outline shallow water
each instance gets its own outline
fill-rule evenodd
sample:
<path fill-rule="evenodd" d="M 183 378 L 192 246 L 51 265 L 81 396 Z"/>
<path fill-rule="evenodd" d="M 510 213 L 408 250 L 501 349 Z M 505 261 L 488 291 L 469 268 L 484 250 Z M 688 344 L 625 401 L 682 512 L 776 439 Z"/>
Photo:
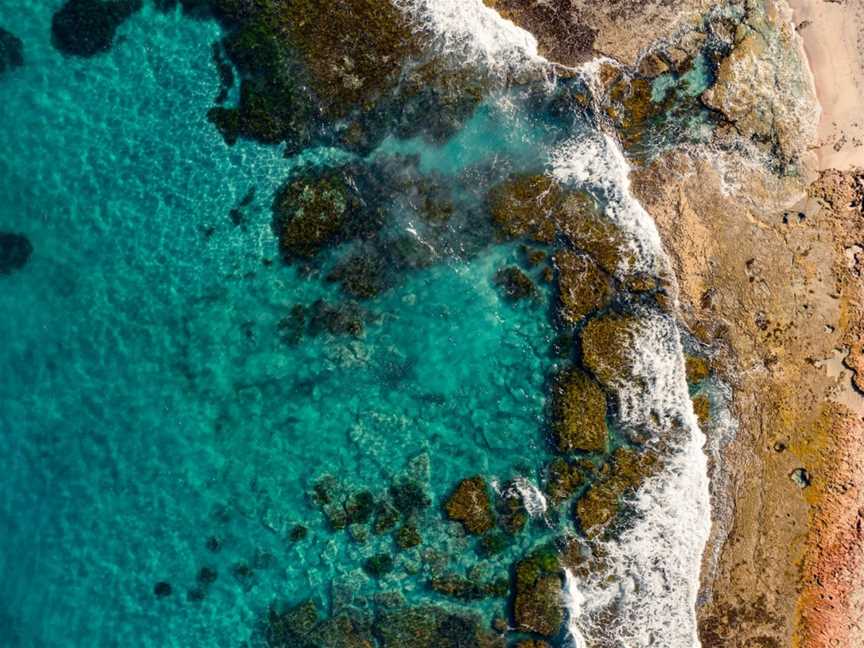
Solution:
<path fill-rule="evenodd" d="M 0 450 L 0 644 L 12 646 L 236 646 L 256 639 L 263 612 L 275 600 L 317 599 L 323 610 L 347 601 L 362 609 L 376 591 L 400 590 L 410 601 L 441 600 L 402 568 L 419 561 L 417 552 L 400 553 L 394 573 L 377 582 L 360 569 L 364 558 L 393 548 L 389 534 L 358 544 L 345 533 L 332 534 L 306 494 L 317 477 L 328 473 L 377 493 L 404 470 L 425 471 L 434 504 L 427 516 L 440 519 L 439 505 L 458 479 L 480 473 L 499 483 L 518 475 L 534 481 L 546 459 L 544 384 L 555 365 L 549 289 L 541 280 L 536 299 L 513 305 L 493 285 L 494 273 L 522 258 L 518 245 L 495 243 L 476 215 L 485 185 L 514 171 L 544 168 L 550 154 L 586 128 L 577 116 L 562 122 L 531 110 L 530 98 L 518 90 L 487 100 L 457 134 L 442 144 L 387 138 L 369 159 L 401 166 L 454 189 L 464 227 L 447 240 L 456 250 L 445 262 L 408 273 L 391 290 L 362 304 L 368 314 L 363 335 L 305 337 L 296 345 L 285 344 L 278 326 L 296 304 L 341 300 L 338 287 L 281 264 L 271 225 L 271 197 L 298 164 L 336 164 L 356 157 L 334 149 L 315 149 L 287 159 L 280 149 L 242 141 L 229 148 L 205 117 L 220 86 L 209 45 L 221 36 L 217 24 L 144 9 L 121 26 L 111 52 L 86 60 L 64 58 L 50 46 L 50 21 L 63 0 L 0 0 L 0 24 L 24 40 L 26 66 L 0 78 L 0 230 L 26 233 L 36 250 L 26 268 L 0 280 Z M 440 523 L 423 541 L 452 555 L 456 571 L 478 564 L 472 542 Z M 552 533 L 541 519 L 505 554 L 510 559 Z M 201 602 L 186 599 L 204 565 L 220 574 Z M 503 598 L 472 604 L 489 618 L 506 614 Z M 253 187 L 256 194 L 236 226 L 229 216 Z M 309 538 L 292 544 L 288 533 L 299 522 L 309 527 Z M 407 210 L 393 222 L 421 240 Z M 158 580 L 171 583 L 173 595 L 157 600 L 152 589 Z M 252 579 L 235 579 L 231 570 L 240 563 L 253 567 Z M 218 537 L 222 549 L 214 554 L 205 544 Z M 507 575 L 504 560 L 489 575 Z"/>
<path fill-rule="evenodd" d="M 277 596 L 326 598 L 331 578 L 340 574 L 375 589 L 357 566 L 373 549 L 330 534 L 304 494 L 313 478 L 328 471 L 377 488 L 421 451 L 430 453 L 433 494 L 438 499 L 459 478 L 478 472 L 507 478 L 518 464 L 536 465 L 543 453 L 543 384 L 553 335 L 543 298 L 519 307 L 504 302 L 490 281 L 495 270 L 518 254 L 513 246 L 492 246 L 476 257 L 415 272 L 406 283 L 365 305 L 378 318 L 360 339 L 324 336 L 286 347 L 275 327 L 294 304 L 337 295 L 336 287 L 301 279 L 293 268 L 261 263 L 278 255 L 270 227 L 270 199 L 293 165 L 276 148 L 241 142 L 229 149 L 204 117 L 219 85 L 208 45 L 220 35 L 216 24 L 156 13 L 149 6 L 122 26 L 112 52 L 90 60 L 65 59 L 50 47 L 50 17 L 60 2 L 0 3 L 1 22 L 25 41 L 26 66 L 1 80 L 4 118 L 0 139 L 0 226 L 29 236 L 36 250 L 29 266 L 0 283 L 0 367 L 0 515 L 4 531 L 0 536 L 0 632 L 3 645 L 233 645 L 250 636 L 260 613 Z M 396 150 L 420 153 L 424 168 L 452 174 L 496 151 L 526 165 L 538 159 L 529 142 L 488 142 L 490 108 L 481 111 L 466 133 L 438 150 L 420 142 L 395 143 Z M 231 576 L 230 566 L 266 550 L 276 559 L 272 567 L 258 569 L 248 592 Z M 185 595 L 202 565 L 215 566 L 220 576 L 202 603 L 189 603 Z M 234 227 L 228 215 L 252 185 L 258 190 L 243 227 Z M 297 521 L 310 526 L 310 538 L 294 547 L 284 537 Z M 151 590 L 160 579 L 172 583 L 174 596 L 156 601 Z M 218 555 L 204 548 L 210 535 L 224 540 Z"/>

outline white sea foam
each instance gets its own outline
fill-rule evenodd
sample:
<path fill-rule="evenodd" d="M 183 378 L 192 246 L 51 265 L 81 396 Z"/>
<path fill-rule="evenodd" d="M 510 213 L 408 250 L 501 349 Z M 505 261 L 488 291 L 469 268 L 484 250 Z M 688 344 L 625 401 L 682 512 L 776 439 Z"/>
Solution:
<path fill-rule="evenodd" d="M 394 4 L 414 17 L 416 21 L 437 38 L 440 46 L 450 53 L 469 61 L 481 64 L 496 71 L 505 72 L 548 65 L 538 53 L 537 41 L 531 33 L 502 18 L 497 12 L 487 6 L 480 0 L 393 0 Z"/>
<path fill-rule="evenodd" d="M 536 485 L 524 478 L 520 477 L 514 480 L 514 486 L 521 497 L 526 510 L 532 518 L 536 518 L 544 516 L 547 510 L 548 506 L 546 498 L 544 494 Z"/>
<path fill-rule="evenodd" d="M 710 529 L 710 506 L 704 436 L 698 426 L 686 384 L 683 351 L 677 326 L 672 317 L 647 310 L 640 314 L 640 330 L 633 340 L 634 380 L 616 385 L 623 425 L 650 431 L 652 445 L 663 456 L 662 470 L 641 487 L 631 503 L 636 513 L 628 527 L 614 540 L 605 543 L 604 567 L 585 576 L 566 571 L 564 596 L 571 644 L 576 648 L 596 647 L 637 648 L 652 646 L 691 648 L 699 646 L 695 611 L 702 555 Z M 580 185 L 597 194 L 610 218 L 630 236 L 636 259 L 632 268 L 670 276 L 669 267 L 654 220 L 630 193 L 629 165 L 614 137 L 597 131 L 568 142 L 550 154 L 552 173 L 563 182 Z M 484 62 L 493 68 L 538 65 L 537 40 L 476 0 L 394 0 L 398 6 L 411 12 L 449 48 L 470 60 Z M 596 87 L 597 62 L 581 68 L 589 84 Z"/>

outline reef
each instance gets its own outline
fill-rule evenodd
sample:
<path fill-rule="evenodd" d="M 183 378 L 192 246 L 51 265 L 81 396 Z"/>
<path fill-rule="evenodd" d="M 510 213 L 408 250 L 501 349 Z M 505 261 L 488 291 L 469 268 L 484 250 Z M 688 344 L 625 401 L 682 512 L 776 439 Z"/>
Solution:
<path fill-rule="evenodd" d="M 599 385 L 589 376 L 576 367 L 559 372 L 553 379 L 551 397 L 553 446 L 560 453 L 583 452 L 605 454 L 609 447 L 609 436 L 606 423 L 607 406 L 606 397 Z"/>
<path fill-rule="evenodd" d="M 467 533 L 477 535 L 482 534 L 491 529 L 494 523 L 487 484 L 481 476 L 476 476 L 471 478 L 462 480 L 444 504 L 445 511 L 449 519 L 460 522 Z"/>
<path fill-rule="evenodd" d="M 592 537 L 599 535 L 607 524 L 613 520 L 619 512 L 622 499 L 628 494 L 633 493 L 656 468 L 658 459 L 653 452 L 646 450 L 639 451 L 622 447 L 615 451 L 600 476 L 579 499 L 575 508 L 576 515 L 582 531 Z"/>
<path fill-rule="evenodd" d="M 63 54 L 81 57 L 91 57 L 110 50 L 118 27 L 143 6 L 142 0 L 68 0 L 52 17 L 52 42 L 55 48 Z"/>
<path fill-rule="evenodd" d="M 27 264 L 33 252 L 33 246 L 27 237 L 23 235 L 14 233 L 0 232 L 0 275 L 7 275 L 19 270 Z"/>
<path fill-rule="evenodd" d="M 531 298 L 535 295 L 535 287 L 533 282 L 529 276 L 516 267 L 510 266 L 497 271 L 494 277 L 494 283 L 500 290 L 503 296 L 509 301 L 519 301 Z"/>
<path fill-rule="evenodd" d="M 633 350 L 638 337 L 639 320 L 636 316 L 611 314 L 590 321 L 581 332 L 582 358 L 585 365 L 602 385 L 610 388 L 633 380 L 634 364 Z"/>
<path fill-rule="evenodd" d="M 590 257 L 565 250 L 555 254 L 554 263 L 557 273 L 558 296 L 561 304 L 559 310 L 561 318 L 568 324 L 576 324 L 592 313 L 605 307 L 608 303 L 612 295 L 609 278 L 604 274 Z"/>
<path fill-rule="evenodd" d="M 513 606 L 513 617 L 518 629 L 549 637 L 556 635 L 563 622 L 562 595 L 562 577 L 557 553 L 553 546 L 535 551 L 515 564 L 513 586 L 514 591 Z"/>
<path fill-rule="evenodd" d="M 0 27 L 0 75 L 17 67 L 21 67 L 24 63 L 23 49 L 23 43 L 20 38 L 8 31 Z"/>
<path fill-rule="evenodd" d="M 561 457 L 557 457 L 549 463 L 547 469 L 546 486 L 545 491 L 550 503 L 554 506 L 570 499 L 582 486 L 584 482 L 583 473 L 583 467 L 579 463 L 567 460 Z"/>

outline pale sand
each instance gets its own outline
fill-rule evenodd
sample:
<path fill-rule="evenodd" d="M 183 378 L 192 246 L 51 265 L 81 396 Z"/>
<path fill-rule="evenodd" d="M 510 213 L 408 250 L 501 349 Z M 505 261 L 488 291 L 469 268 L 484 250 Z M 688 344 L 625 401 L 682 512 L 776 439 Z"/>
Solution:
<path fill-rule="evenodd" d="M 816 92 L 823 111 L 818 130 L 818 147 L 816 151 L 821 169 L 849 170 L 854 167 L 864 167 L 864 0 L 846 0 L 842 2 L 819 0 L 789 0 L 814 80 Z"/>

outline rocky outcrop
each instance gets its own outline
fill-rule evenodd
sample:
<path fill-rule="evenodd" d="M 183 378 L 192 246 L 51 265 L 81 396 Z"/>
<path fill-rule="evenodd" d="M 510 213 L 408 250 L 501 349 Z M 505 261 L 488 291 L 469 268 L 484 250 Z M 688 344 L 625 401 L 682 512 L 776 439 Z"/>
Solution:
<path fill-rule="evenodd" d="M 90 57 L 109 51 L 113 44 L 115 33 L 118 27 L 143 6 L 142 0 L 68 0 L 52 17 L 52 42 L 55 48 L 63 54 L 81 57 Z"/>
<path fill-rule="evenodd" d="M 14 233 L 0 232 L 0 275 L 7 275 L 19 270 L 27 264 L 33 252 L 33 246 L 27 237 L 23 235 Z"/>
<path fill-rule="evenodd" d="M 480 475 L 461 481 L 444 505 L 445 511 L 449 519 L 460 522 L 468 534 L 483 534 L 494 526 L 494 520 L 487 485 L 484 479 Z"/>
<path fill-rule="evenodd" d="M 605 395 L 600 387 L 586 374 L 575 367 L 561 372 L 554 378 L 552 392 L 552 427 L 554 448 L 559 452 L 564 453 L 578 452 L 595 453 L 607 453 L 609 446 L 609 437 L 606 422 L 607 405 Z"/>

